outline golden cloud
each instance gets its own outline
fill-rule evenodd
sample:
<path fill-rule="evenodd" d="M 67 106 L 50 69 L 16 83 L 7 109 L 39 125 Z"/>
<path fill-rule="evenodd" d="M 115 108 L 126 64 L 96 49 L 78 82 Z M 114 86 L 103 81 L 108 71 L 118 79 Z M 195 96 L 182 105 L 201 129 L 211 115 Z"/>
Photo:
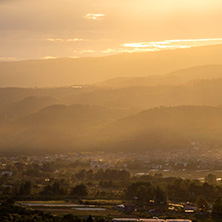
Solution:
<path fill-rule="evenodd" d="M 85 19 L 92 20 L 96 20 L 100 19 L 106 15 L 102 14 L 94 14 L 88 13 L 90 14 L 86 14 L 84 17 Z"/>
<path fill-rule="evenodd" d="M 47 38 L 47 41 L 54 42 L 72 42 L 83 41 L 83 39 L 79 38 L 71 38 L 67 39 L 59 38 Z"/>

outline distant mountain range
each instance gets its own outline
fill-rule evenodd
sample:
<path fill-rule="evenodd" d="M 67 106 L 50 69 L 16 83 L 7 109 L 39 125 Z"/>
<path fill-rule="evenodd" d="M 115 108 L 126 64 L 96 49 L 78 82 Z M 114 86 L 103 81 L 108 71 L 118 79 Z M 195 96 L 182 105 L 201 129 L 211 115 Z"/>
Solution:
<path fill-rule="evenodd" d="M 93 104 L 111 107 L 126 108 L 141 109 L 139 110 L 147 109 L 160 106 L 167 106 L 190 105 L 211 105 L 216 106 L 222 104 L 221 96 L 222 94 L 222 78 L 218 79 L 194 80 L 185 84 L 169 85 L 143 86 L 135 86 L 123 88 L 103 88 L 75 95 L 71 95 L 66 98 L 71 103 Z"/>
<path fill-rule="evenodd" d="M 220 65 L 211 65 L 197 66 L 189 68 L 177 70 L 163 75 L 153 75 L 141 77 L 129 77 L 121 78 L 121 77 L 108 80 L 95 84 L 98 86 L 113 88 L 123 88 L 135 86 L 148 86 L 167 85 L 184 84 L 190 81 L 201 79 L 201 80 L 206 79 L 215 79 L 222 78 L 222 64 Z"/>
<path fill-rule="evenodd" d="M 221 147 L 222 141 L 222 45 L 173 50 L 157 52 L 125 54 L 98 58 L 64 59 L 12 62 L 0 62 L 0 85 L 5 86 L 28 86 L 30 88 L 0 87 L 0 153 L 8 154 L 23 153 L 31 154 L 35 153 L 88 151 L 92 150 L 113 151 L 134 151 L 171 150 L 184 148 L 193 141 L 216 144 L 215 147 Z M 52 85 L 55 87 L 39 87 Z M 74 83 L 86 83 L 81 85 Z M 35 88 L 29 86 L 40 86 Z M 68 86 L 58 87 L 62 85 Z"/>
<path fill-rule="evenodd" d="M 213 46 L 208 46 L 196 47 L 185 49 L 168 50 L 156 52 L 149 52 L 125 54 L 104 57 L 90 58 L 66 58 L 47 60 L 34 60 L 10 62 L 0 62 L 0 87 L 48 87 L 63 86 L 79 84 L 90 84 L 117 77 L 137 77 L 169 73 L 169 72 L 194 66 L 198 66 L 212 64 L 222 64 L 222 45 L 215 45 Z"/>

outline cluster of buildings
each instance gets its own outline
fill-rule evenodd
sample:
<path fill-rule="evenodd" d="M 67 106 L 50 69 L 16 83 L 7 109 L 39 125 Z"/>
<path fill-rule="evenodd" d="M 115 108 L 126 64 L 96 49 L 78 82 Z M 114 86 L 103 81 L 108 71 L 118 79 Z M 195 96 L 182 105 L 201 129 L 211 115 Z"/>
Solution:
<path fill-rule="evenodd" d="M 114 218 L 113 217 L 112 222 L 192 222 L 191 220 L 187 219 L 160 219 L 155 217 L 151 219 L 138 218 L 140 219 L 136 218 Z"/>

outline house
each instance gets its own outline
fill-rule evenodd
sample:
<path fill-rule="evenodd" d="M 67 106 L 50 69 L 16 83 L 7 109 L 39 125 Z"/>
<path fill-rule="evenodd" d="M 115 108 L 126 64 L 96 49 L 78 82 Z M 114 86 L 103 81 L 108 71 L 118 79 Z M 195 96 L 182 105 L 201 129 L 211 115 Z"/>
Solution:
<path fill-rule="evenodd" d="M 124 204 L 119 204 L 121 205 L 116 205 L 116 206 L 112 208 L 115 210 L 117 210 L 124 211 L 125 207 Z"/>
<path fill-rule="evenodd" d="M 193 222 L 191 220 L 185 219 L 168 219 L 164 222 Z"/>
<path fill-rule="evenodd" d="M 198 210 L 198 209 L 195 205 L 188 202 L 184 205 L 184 208 L 185 212 L 190 213 L 192 213 Z"/>
<path fill-rule="evenodd" d="M 127 212 L 131 212 L 136 210 L 136 205 L 135 205 L 131 203 L 127 203 L 125 204 L 124 205 L 124 210 Z"/>
<path fill-rule="evenodd" d="M 151 219 L 141 218 L 140 219 L 134 218 L 114 218 L 113 217 L 112 222 L 192 222 L 191 220 L 185 219 L 160 219 L 156 217 L 155 217 Z"/>
<path fill-rule="evenodd" d="M 13 172 L 9 171 L 2 171 L 1 174 L 1 175 L 5 176 L 3 175 L 6 175 L 10 177 L 12 176 Z"/>
<path fill-rule="evenodd" d="M 113 209 L 118 210 L 124 211 L 127 212 L 131 212 L 136 210 L 136 206 L 134 204 L 130 203 L 125 203 L 127 204 L 121 204 L 114 207 L 113 208 Z"/>
<path fill-rule="evenodd" d="M 138 219 L 136 218 L 114 218 L 113 217 L 112 222 L 138 222 Z"/>
<path fill-rule="evenodd" d="M 165 220 L 164 219 L 154 218 L 152 219 L 139 219 L 139 222 L 165 222 Z"/>

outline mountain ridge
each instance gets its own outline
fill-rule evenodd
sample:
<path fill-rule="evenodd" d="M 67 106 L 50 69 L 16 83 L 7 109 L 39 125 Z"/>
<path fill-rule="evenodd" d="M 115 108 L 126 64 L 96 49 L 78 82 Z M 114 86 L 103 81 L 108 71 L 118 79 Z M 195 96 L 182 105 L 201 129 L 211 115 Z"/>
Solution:
<path fill-rule="evenodd" d="M 175 70 L 200 65 L 205 65 L 214 63 L 218 64 L 222 64 L 222 45 L 216 45 L 212 46 L 193 47 L 188 49 L 183 49 L 167 50 L 155 52 L 132 53 L 101 57 L 81 58 L 73 58 L 46 60 L 39 60 L 8 62 L 0 62 L 0 87 L 38 87 L 63 86 L 77 84 L 90 84 L 116 77 L 131 77 L 162 74 L 174 71 Z"/>

